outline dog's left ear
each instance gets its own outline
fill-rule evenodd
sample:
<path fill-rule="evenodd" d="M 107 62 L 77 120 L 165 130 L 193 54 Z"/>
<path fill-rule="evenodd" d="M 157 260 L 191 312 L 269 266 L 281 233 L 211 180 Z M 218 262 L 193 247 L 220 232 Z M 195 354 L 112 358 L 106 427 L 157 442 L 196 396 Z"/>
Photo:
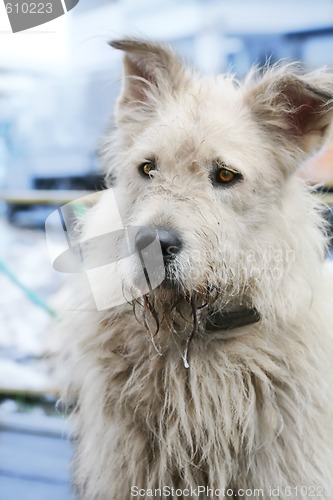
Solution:
<path fill-rule="evenodd" d="M 266 71 L 260 79 L 246 92 L 246 100 L 259 125 L 270 134 L 276 148 L 282 148 L 289 153 L 289 158 L 291 163 L 299 162 L 299 152 L 304 159 L 320 149 L 328 137 L 333 118 L 333 75 L 322 71 L 311 73 L 307 75 L 302 75 L 298 67 L 294 65 L 288 65 L 284 67 L 274 67 Z"/>
<path fill-rule="evenodd" d="M 116 49 L 124 51 L 125 53 L 123 68 L 123 86 L 120 98 L 118 102 L 118 117 L 120 121 L 127 116 L 127 110 L 132 114 L 132 121 L 134 120 L 133 111 L 144 111 L 145 117 L 156 108 L 156 103 L 166 95 L 176 92 L 185 82 L 187 78 L 186 72 L 182 64 L 169 47 L 161 44 L 157 44 L 137 39 L 128 38 L 126 39 L 109 42 L 109 45 Z"/>

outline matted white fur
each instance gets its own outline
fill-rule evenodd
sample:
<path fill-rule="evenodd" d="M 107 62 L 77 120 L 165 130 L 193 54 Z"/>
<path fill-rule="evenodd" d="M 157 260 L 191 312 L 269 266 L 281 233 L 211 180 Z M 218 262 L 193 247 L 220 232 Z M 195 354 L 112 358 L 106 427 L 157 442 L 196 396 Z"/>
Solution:
<path fill-rule="evenodd" d="M 141 487 L 141 498 L 172 498 L 151 490 L 166 487 L 180 489 L 173 498 L 231 498 L 253 498 L 276 499 L 333 499 L 333 354 L 332 287 L 324 267 L 325 239 L 320 205 L 295 174 L 302 161 L 324 144 L 333 115 L 333 75 L 322 71 L 306 75 L 295 65 L 277 66 L 260 73 L 255 71 L 241 84 L 229 76 L 201 77 L 185 68 L 169 48 L 136 40 L 114 41 L 113 46 L 126 52 L 124 83 L 116 114 L 116 127 L 105 140 L 104 159 L 124 225 L 166 228 L 177 233 L 184 245 L 170 266 L 173 285 L 159 287 L 136 304 L 136 317 L 130 304 L 97 313 L 87 285 L 77 294 L 78 310 L 71 314 L 61 370 L 64 376 L 64 399 L 74 406 L 72 420 L 75 439 L 75 483 L 84 500 L 130 500 Z M 260 322 L 230 331 L 205 332 L 205 317 L 199 306 L 205 311 L 255 307 L 260 314 Z M 84 239 L 110 225 L 113 214 L 106 210 L 103 197 L 88 214 L 84 227 Z M 130 283 L 140 263 L 134 254 L 129 266 L 119 263 L 127 299 L 130 295 Z M 220 164 L 237 173 L 238 181 L 231 185 L 220 184 L 215 176 Z M 183 352 L 195 318 L 200 320 L 188 350 L 189 369 L 184 366 Z M 148 178 L 139 173 L 139 166 L 150 160 L 156 168 Z M 112 275 L 100 281 L 100 293 L 112 294 Z M 189 496 L 186 489 L 205 486 L 214 489 Z M 152 300 L 159 329 L 152 341 L 156 320 L 146 302 Z M 187 314 L 197 299 L 198 309 Z"/>

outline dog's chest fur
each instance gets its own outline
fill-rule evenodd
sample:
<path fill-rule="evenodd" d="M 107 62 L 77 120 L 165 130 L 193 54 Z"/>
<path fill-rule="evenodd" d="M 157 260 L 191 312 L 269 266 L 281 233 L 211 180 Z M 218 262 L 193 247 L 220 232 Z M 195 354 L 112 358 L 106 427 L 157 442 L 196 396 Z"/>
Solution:
<path fill-rule="evenodd" d="M 114 322 L 108 333 L 109 339 L 98 356 L 101 369 L 106 377 L 102 404 L 106 422 L 120 430 L 121 442 L 111 444 L 120 450 L 133 447 L 131 461 L 137 461 L 146 472 L 148 484 L 155 484 L 163 478 L 164 484 L 194 484 L 194 476 L 197 484 L 247 485 L 259 486 L 247 475 L 258 466 L 258 461 L 270 461 L 272 450 L 279 455 L 288 443 L 288 426 L 297 418 L 300 423 L 292 438 L 297 444 L 298 450 L 293 450 L 295 461 L 298 453 L 311 453 L 310 449 L 302 449 L 302 436 L 310 431 L 311 421 L 304 418 L 307 411 L 305 403 L 307 397 L 316 398 L 312 402 L 320 407 L 323 403 L 313 394 L 309 395 L 306 386 L 299 382 L 297 388 L 293 380 L 293 372 L 309 374 L 311 358 L 306 368 L 303 362 L 288 365 L 291 361 L 282 350 L 286 348 L 287 339 L 281 346 L 277 336 L 275 342 L 266 338 L 272 332 L 256 331 L 256 326 L 248 327 L 248 338 L 235 338 L 225 341 L 220 337 L 213 339 L 201 337 L 193 340 L 188 370 L 184 366 L 180 351 L 172 347 L 161 356 L 157 354 L 147 335 L 129 312 Z M 299 337 L 297 347 L 308 358 L 310 354 Z M 290 344 L 290 350 L 295 349 L 294 340 Z M 138 440 L 142 443 L 136 446 Z"/>

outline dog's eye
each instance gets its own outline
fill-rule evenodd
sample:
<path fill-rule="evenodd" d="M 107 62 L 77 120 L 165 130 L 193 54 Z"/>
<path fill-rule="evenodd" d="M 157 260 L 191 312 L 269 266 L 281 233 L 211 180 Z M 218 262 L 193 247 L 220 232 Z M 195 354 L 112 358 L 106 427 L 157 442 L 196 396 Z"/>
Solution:
<path fill-rule="evenodd" d="M 155 163 L 153 162 L 148 161 L 143 163 L 139 166 L 139 170 L 142 175 L 148 177 L 150 177 L 150 175 L 156 168 Z"/>
<path fill-rule="evenodd" d="M 228 168 L 223 166 L 224 167 L 221 167 L 217 170 L 215 175 L 215 179 L 218 184 L 231 185 L 238 181 L 240 179 L 241 175 L 238 173 L 229 169 Z"/>
<path fill-rule="evenodd" d="M 224 183 L 228 183 L 233 181 L 235 177 L 235 173 L 225 168 L 221 168 L 218 172 L 218 181 Z"/>

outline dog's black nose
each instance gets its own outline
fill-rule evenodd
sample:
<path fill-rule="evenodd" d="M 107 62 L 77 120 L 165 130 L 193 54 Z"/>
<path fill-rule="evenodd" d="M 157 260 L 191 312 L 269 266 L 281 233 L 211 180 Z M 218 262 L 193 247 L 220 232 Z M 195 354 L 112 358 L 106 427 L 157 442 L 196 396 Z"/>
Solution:
<path fill-rule="evenodd" d="M 175 257 L 177 253 L 181 250 L 182 245 L 180 240 L 177 235 L 173 232 L 165 229 L 158 229 L 157 232 L 158 239 L 159 239 L 164 260 L 165 259 L 171 259 Z"/>
<path fill-rule="evenodd" d="M 172 231 L 166 229 L 158 228 L 150 228 L 146 227 L 139 230 L 136 236 L 135 242 L 137 250 L 142 251 L 147 247 L 157 238 L 160 242 L 163 258 L 165 261 L 174 258 L 176 255 L 181 250 L 182 244 L 180 240 L 176 234 Z"/>

